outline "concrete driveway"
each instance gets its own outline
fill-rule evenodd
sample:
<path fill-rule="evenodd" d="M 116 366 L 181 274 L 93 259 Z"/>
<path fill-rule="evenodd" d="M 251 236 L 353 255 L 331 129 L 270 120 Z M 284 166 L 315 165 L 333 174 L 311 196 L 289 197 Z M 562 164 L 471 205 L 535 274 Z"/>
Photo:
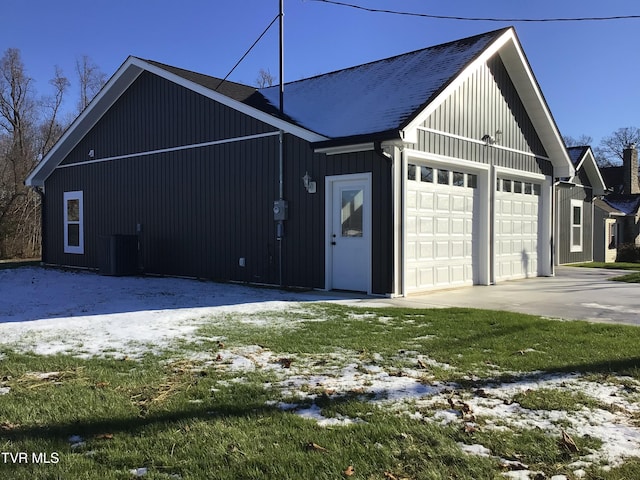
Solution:
<path fill-rule="evenodd" d="M 420 308 L 441 307 L 468 307 L 512 311 L 554 318 L 586 320 L 632 324 L 640 326 L 640 284 L 632 284 L 621 282 L 612 282 L 607 279 L 630 272 L 611 270 L 570 267 L 557 267 L 555 277 L 541 277 L 503 282 L 493 286 L 476 286 L 440 291 L 384 301 L 397 306 L 407 306 Z"/>

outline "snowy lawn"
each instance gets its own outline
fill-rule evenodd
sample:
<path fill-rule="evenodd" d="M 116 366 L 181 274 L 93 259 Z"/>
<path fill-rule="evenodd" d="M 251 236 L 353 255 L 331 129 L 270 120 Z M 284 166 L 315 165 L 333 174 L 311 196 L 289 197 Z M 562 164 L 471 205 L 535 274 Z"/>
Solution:
<path fill-rule="evenodd" d="M 187 280 L 155 278 L 117 278 L 36 268 L 0 269 L 0 435 L 3 439 L 0 473 L 10 472 L 9 478 L 343 478 L 605 478 L 640 478 L 640 328 L 545 320 L 520 314 L 463 309 L 419 310 L 351 307 L 343 302 L 317 303 L 328 297 Z"/>

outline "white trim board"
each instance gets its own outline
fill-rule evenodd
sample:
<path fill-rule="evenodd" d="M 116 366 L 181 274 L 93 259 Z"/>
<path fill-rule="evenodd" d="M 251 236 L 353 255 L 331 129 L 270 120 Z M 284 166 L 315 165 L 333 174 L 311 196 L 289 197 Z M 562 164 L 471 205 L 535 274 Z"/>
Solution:
<path fill-rule="evenodd" d="M 226 144 L 257 139 L 274 136 L 278 136 L 280 132 L 271 132 L 267 133 L 221 140 L 181 146 L 142 152 L 124 155 L 109 157 L 86 161 L 58 165 L 56 169 L 68 168 L 119 160 L 172 152 L 187 150 L 206 147 Z"/>

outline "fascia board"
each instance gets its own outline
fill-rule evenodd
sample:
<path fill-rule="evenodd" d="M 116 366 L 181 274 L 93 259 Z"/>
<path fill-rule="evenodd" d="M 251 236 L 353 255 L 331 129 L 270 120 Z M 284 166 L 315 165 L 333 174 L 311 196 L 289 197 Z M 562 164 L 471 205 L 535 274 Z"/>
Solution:
<path fill-rule="evenodd" d="M 139 60 L 134 57 L 129 57 L 99 92 L 90 103 L 72 123 L 52 148 L 25 180 L 25 185 L 33 187 L 42 187 L 46 179 L 100 119 L 106 112 L 138 77 L 144 69 L 138 64 Z"/>
<path fill-rule="evenodd" d="M 593 188 L 594 195 L 604 195 L 606 190 L 606 186 L 596 162 L 594 156 L 590 147 L 589 147 L 584 157 L 576 169 L 576 171 L 582 167 L 586 168 L 586 170 Z"/>

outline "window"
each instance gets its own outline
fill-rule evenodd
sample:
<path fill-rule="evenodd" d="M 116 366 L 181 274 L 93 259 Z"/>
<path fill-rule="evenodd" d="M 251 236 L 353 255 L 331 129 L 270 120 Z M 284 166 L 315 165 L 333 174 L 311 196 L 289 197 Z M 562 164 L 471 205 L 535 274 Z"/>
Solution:
<path fill-rule="evenodd" d="M 511 192 L 512 190 L 512 181 L 507 179 L 505 179 L 503 180 L 502 191 L 505 192 Z"/>
<path fill-rule="evenodd" d="M 77 254 L 84 254 L 84 239 L 83 216 L 83 191 L 76 191 L 74 192 L 64 192 L 63 198 L 64 202 L 63 206 L 64 210 L 64 253 Z"/>
<path fill-rule="evenodd" d="M 533 194 L 536 196 L 540 196 L 541 194 L 541 185 L 539 184 L 533 184 Z"/>
<path fill-rule="evenodd" d="M 617 248 L 617 236 L 618 226 L 617 222 L 613 222 L 608 224 L 609 225 L 608 238 L 608 247 L 609 249 L 613 249 Z"/>
<path fill-rule="evenodd" d="M 582 252 L 583 214 L 583 203 L 579 200 L 571 200 L 571 231 L 570 235 L 571 239 L 570 248 L 570 252 Z"/>
<path fill-rule="evenodd" d="M 344 190 L 341 192 L 342 196 L 341 221 L 342 231 L 342 237 L 363 237 L 363 210 L 364 190 Z"/>
<path fill-rule="evenodd" d="M 469 188 L 476 189 L 477 187 L 477 175 L 473 174 L 468 174 L 467 177 L 467 187 Z"/>
<path fill-rule="evenodd" d="M 408 180 L 416 180 L 416 165 L 412 164 L 408 164 L 408 168 L 407 173 Z"/>
<path fill-rule="evenodd" d="M 449 173 L 451 173 L 447 170 L 439 169 L 438 168 L 437 175 L 438 184 L 445 185 L 449 185 Z"/>
<path fill-rule="evenodd" d="M 433 168 L 425 166 L 421 166 L 421 181 L 423 182 L 427 182 L 432 183 L 433 181 Z"/>
<path fill-rule="evenodd" d="M 515 180 L 513 181 L 514 193 L 522 193 L 522 182 L 520 181 L 515 181 Z"/>
<path fill-rule="evenodd" d="M 453 186 L 458 186 L 463 187 L 464 185 L 464 173 L 458 172 L 453 172 L 452 176 L 453 178 L 453 183 L 452 181 Z"/>
<path fill-rule="evenodd" d="M 524 186 L 524 193 L 528 195 L 531 195 L 532 193 L 532 184 L 530 183 L 525 183 Z"/>

